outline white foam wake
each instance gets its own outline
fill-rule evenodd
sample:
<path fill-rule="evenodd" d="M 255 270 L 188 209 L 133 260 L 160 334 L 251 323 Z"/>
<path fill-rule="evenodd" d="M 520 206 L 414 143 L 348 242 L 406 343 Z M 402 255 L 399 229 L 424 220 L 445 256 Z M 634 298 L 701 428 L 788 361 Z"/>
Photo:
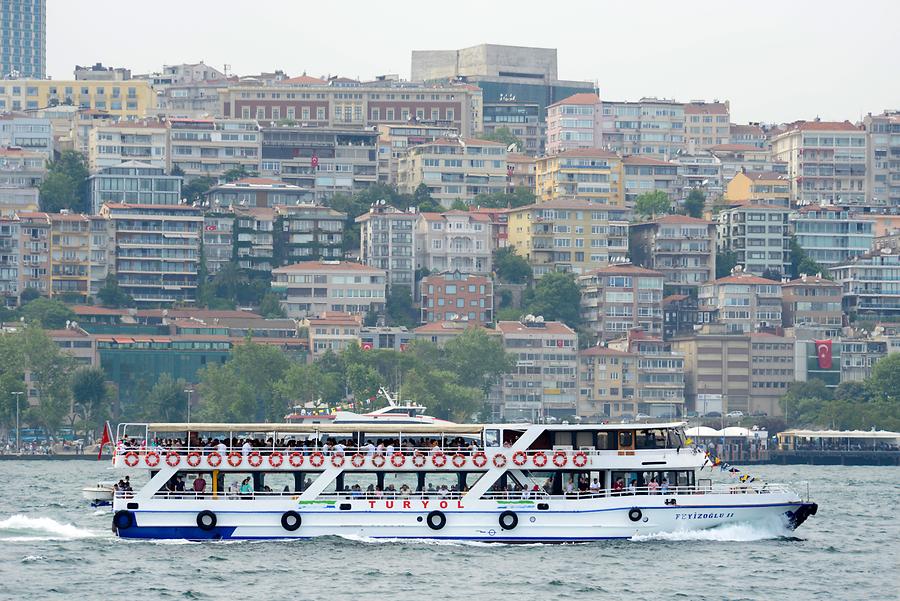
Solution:
<path fill-rule="evenodd" d="M 738 523 L 700 530 L 680 530 L 643 535 L 636 535 L 630 539 L 637 542 L 652 541 L 706 541 L 729 542 L 748 542 L 783 538 L 793 536 L 792 531 L 780 520 L 768 522 Z"/>
<path fill-rule="evenodd" d="M 48 517 L 33 517 L 21 514 L 17 514 L 0 521 L 0 541 L 13 542 L 19 542 L 45 540 L 68 540 L 88 538 L 99 536 L 96 532 L 78 527 L 72 524 L 65 524 Z"/>

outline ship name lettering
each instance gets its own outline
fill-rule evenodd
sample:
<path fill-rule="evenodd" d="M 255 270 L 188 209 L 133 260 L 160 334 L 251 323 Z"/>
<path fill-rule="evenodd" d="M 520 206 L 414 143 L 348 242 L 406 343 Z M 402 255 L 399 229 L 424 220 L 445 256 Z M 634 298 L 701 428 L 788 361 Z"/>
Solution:
<path fill-rule="evenodd" d="M 734 512 L 724 512 L 700 513 L 694 512 L 696 513 L 675 513 L 675 519 L 679 520 L 713 519 L 730 518 L 734 516 Z"/>

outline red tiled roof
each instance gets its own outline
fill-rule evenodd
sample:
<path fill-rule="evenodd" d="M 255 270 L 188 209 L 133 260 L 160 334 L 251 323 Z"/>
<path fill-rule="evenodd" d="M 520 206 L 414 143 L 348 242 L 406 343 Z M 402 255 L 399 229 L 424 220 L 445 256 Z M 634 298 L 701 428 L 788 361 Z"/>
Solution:
<path fill-rule="evenodd" d="M 577 93 L 562 100 L 548 106 L 548 108 L 561 105 L 594 105 L 600 103 L 600 98 L 597 94 L 584 92 L 582 93 Z"/>
<path fill-rule="evenodd" d="M 312 261 L 307 261 L 281 267 L 274 269 L 273 273 L 285 272 L 320 271 L 342 271 L 377 272 L 384 273 L 383 270 L 358 263 L 342 261 L 338 262 Z"/>
<path fill-rule="evenodd" d="M 674 294 L 664 297 L 662 300 L 662 304 L 665 305 L 673 302 L 677 302 L 689 298 L 689 295 L 679 294 Z"/>
<path fill-rule="evenodd" d="M 126 315 L 129 311 L 126 309 L 116 309 L 97 306 L 85 305 L 76 305 L 69 308 L 77 315 Z"/>
<path fill-rule="evenodd" d="M 507 153 L 507 162 L 518 163 L 534 163 L 536 159 L 534 157 L 520 153 Z"/>
<path fill-rule="evenodd" d="M 326 83 L 325 80 L 320 79 L 315 77 L 304 75 L 294 77 L 283 80 L 279 83 L 286 84 L 309 85 L 322 85 Z"/>
<path fill-rule="evenodd" d="M 704 224 L 709 225 L 714 222 L 684 215 L 665 215 L 665 216 L 654 219 L 646 223 L 677 224 Z M 640 225 L 639 222 L 633 225 Z"/>
<path fill-rule="evenodd" d="M 489 334 L 496 335 L 500 333 L 496 330 L 491 329 L 476 322 L 464 321 L 440 321 L 423 324 L 412 331 L 417 334 L 454 334 L 461 333 L 470 329 L 481 329 Z"/>
<path fill-rule="evenodd" d="M 771 280 L 750 274 L 744 273 L 742 274 L 723 277 L 715 280 L 715 284 L 745 284 L 768 285 L 781 285 L 782 282 Z"/>
<path fill-rule="evenodd" d="M 544 334 L 567 335 L 575 335 L 575 331 L 570 328 L 564 323 L 556 321 L 545 321 L 543 327 L 528 327 L 520 322 L 514 321 L 499 321 L 496 325 L 496 329 L 505 334 L 523 333 Z"/>
<path fill-rule="evenodd" d="M 809 131 L 862 131 L 863 128 L 857 126 L 846 120 L 842 122 L 828 121 L 797 121 L 786 126 L 786 131 L 794 130 Z"/>
<path fill-rule="evenodd" d="M 24 150 L 23 148 L 13 147 L 4 147 L 0 149 L 0 156 L 19 157 L 31 157 L 35 158 L 43 156 L 39 153 L 31 151 Z"/>
<path fill-rule="evenodd" d="M 728 109 L 724 103 L 716 102 L 709 103 L 703 102 L 691 102 L 685 104 L 684 109 L 685 114 L 718 114 L 723 115 L 728 113 Z"/>
<path fill-rule="evenodd" d="M 740 133 L 747 134 L 764 135 L 762 128 L 756 125 L 742 124 L 731 124 L 730 129 L 731 133 Z"/>

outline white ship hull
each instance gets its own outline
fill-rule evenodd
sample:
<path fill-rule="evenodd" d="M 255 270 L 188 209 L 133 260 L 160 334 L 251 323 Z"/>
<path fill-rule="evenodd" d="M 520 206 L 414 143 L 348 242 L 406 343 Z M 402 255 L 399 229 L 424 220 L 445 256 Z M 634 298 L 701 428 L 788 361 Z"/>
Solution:
<path fill-rule="evenodd" d="M 793 494 L 772 493 L 763 495 L 727 494 L 626 496 L 588 500 L 529 501 L 525 500 L 464 502 L 456 499 L 418 498 L 385 500 L 343 499 L 302 502 L 288 498 L 275 500 L 219 500 L 171 499 L 139 504 L 139 509 L 130 512 L 132 524 L 116 531 L 122 538 L 187 539 L 271 539 L 340 536 L 369 538 L 462 540 L 508 542 L 575 542 L 626 538 L 667 532 L 708 529 L 731 524 L 774 524 L 789 528 L 795 526 L 797 511 L 807 513 L 809 506 Z M 296 530 L 290 531 L 281 525 L 282 515 L 295 510 L 302 518 Z M 215 515 L 215 525 L 207 529 L 198 527 L 198 513 L 211 510 Z M 499 522 L 503 512 L 512 512 L 517 520 L 515 527 L 504 529 Z M 445 520 L 443 527 L 436 529 L 428 525 L 430 512 L 440 512 Z M 125 510 L 126 500 L 116 499 L 114 510 Z M 442 519 L 432 516 L 432 524 L 439 525 Z"/>

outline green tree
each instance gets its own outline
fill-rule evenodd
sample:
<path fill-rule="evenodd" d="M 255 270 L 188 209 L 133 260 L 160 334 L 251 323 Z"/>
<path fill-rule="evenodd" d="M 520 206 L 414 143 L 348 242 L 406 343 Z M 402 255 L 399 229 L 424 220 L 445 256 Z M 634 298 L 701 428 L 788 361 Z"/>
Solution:
<path fill-rule="evenodd" d="M 76 370 L 72 375 L 71 383 L 75 414 L 79 416 L 86 431 L 95 431 L 102 421 L 108 418 L 110 410 L 110 396 L 104 371 L 97 367 L 83 367 Z"/>
<path fill-rule="evenodd" d="M 203 195 L 211 189 L 217 183 L 215 179 L 209 177 L 201 176 L 192 179 L 187 183 L 182 186 L 181 193 L 182 197 L 189 202 L 196 202 L 202 200 Z"/>
<path fill-rule="evenodd" d="M 404 326 L 411 328 L 415 327 L 417 323 L 417 314 L 413 303 L 411 289 L 409 286 L 395 284 L 390 286 L 386 301 L 386 312 L 389 325 Z"/>
<path fill-rule="evenodd" d="M 844 381 L 837 386 L 834 392 L 834 399 L 843 402 L 855 403 L 856 402 L 869 402 L 871 398 L 870 390 L 866 383 L 859 381 Z"/>
<path fill-rule="evenodd" d="M 141 417 L 146 420 L 151 421 L 157 420 L 167 422 L 187 422 L 187 413 L 188 393 L 186 393 L 188 383 L 183 379 L 175 380 L 169 373 L 163 373 L 151 389 L 147 391 L 141 403 Z"/>
<path fill-rule="evenodd" d="M 183 177 L 185 176 L 185 172 L 184 171 L 180 166 L 176 164 L 171 168 L 170 173 L 171 176 Z"/>
<path fill-rule="evenodd" d="M 514 135 L 508 127 L 503 126 L 501 127 L 495 128 L 493 132 L 481 135 L 481 139 L 498 142 L 507 147 L 512 144 L 515 144 L 519 152 L 524 148 L 522 141 Z"/>
<path fill-rule="evenodd" d="M 550 272 L 542 277 L 528 296 L 526 304 L 528 313 L 542 316 L 547 320 L 561 321 L 573 328 L 577 328 L 581 322 L 580 309 L 580 290 L 572 274 L 560 272 Z"/>
<path fill-rule="evenodd" d="M 268 292 L 263 296 L 259 310 L 261 315 L 268 318 L 282 318 L 287 317 L 280 302 L 279 296 L 273 292 Z"/>
<path fill-rule="evenodd" d="M 536 203 L 536 198 L 532 189 L 520 186 L 515 188 L 513 192 L 497 192 L 489 194 L 480 194 L 474 197 L 471 203 L 472 206 L 487 208 L 515 208 Z"/>
<path fill-rule="evenodd" d="M 415 190 L 413 194 L 411 206 L 417 208 L 419 212 L 440 212 L 444 209 L 439 203 L 434 200 L 427 185 L 422 182 Z"/>
<path fill-rule="evenodd" d="M 737 265 L 737 256 L 733 251 L 727 250 L 726 251 L 718 252 L 716 256 L 716 279 L 730 276 L 732 271 Z"/>
<path fill-rule="evenodd" d="M 198 389 L 202 403 L 197 412 L 198 417 L 205 420 L 219 422 L 244 422 L 253 421 L 257 415 L 257 400 L 250 385 L 239 376 L 234 369 L 227 365 L 212 363 L 199 372 L 200 382 Z"/>
<path fill-rule="evenodd" d="M 526 283 L 532 278 L 532 268 L 525 259 L 517 255 L 514 247 L 507 246 L 494 251 L 493 261 L 494 269 L 498 277 L 502 282 L 519 284 Z"/>
<path fill-rule="evenodd" d="M 255 176 L 255 172 L 250 171 L 249 172 L 245 166 L 241 165 L 230 169 L 225 172 L 222 177 L 226 183 L 235 181 L 249 177 Z"/>
<path fill-rule="evenodd" d="M 685 214 L 691 217 L 698 218 L 702 218 L 704 209 L 705 208 L 706 198 L 702 191 L 694 187 L 689 193 L 683 204 L 683 209 Z"/>
<path fill-rule="evenodd" d="M 27 287 L 22 292 L 20 296 L 20 303 L 24 304 L 41 297 L 40 292 L 36 289 L 31 287 Z"/>
<path fill-rule="evenodd" d="M 135 305 L 134 299 L 119 287 L 116 275 L 110 272 L 106 277 L 103 285 L 98 292 L 97 296 L 102 306 L 112 308 L 131 307 Z"/>
<path fill-rule="evenodd" d="M 891 353 L 878 360 L 872 370 L 871 376 L 868 381 L 868 387 L 873 395 L 882 399 L 896 401 L 900 401 L 900 353 Z"/>
<path fill-rule="evenodd" d="M 346 383 L 356 402 L 363 402 L 367 399 L 376 396 L 379 389 L 383 384 L 382 376 L 376 369 L 360 364 L 356 363 L 347 365 L 346 370 Z"/>
<path fill-rule="evenodd" d="M 275 385 L 276 395 L 283 400 L 284 405 L 288 408 L 308 402 L 316 402 L 320 400 L 324 402 L 337 401 L 341 396 L 341 387 L 335 374 L 324 372 L 319 364 L 302 364 L 296 363 L 290 365 L 282 377 Z"/>
<path fill-rule="evenodd" d="M 36 324 L 46 329 L 60 329 L 65 327 L 67 321 L 75 320 L 75 313 L 64 304 L 56 300 L 44 298 L 42 297 L 27 303 L 20 308 L 19 313 L 27 322 Z"/>
<path fill-rule="evenodd" d="M 468 211 L 469 209 L 469 205 L 461 199 L 457 198 L 452 202 L 451 206 L 451 210 Z"/>
<path fill-rule="evenodd" d="M 35 420 L 52 433 L 59 429 L 72 408 L 71 401 L 70 369 L 73 363 L 71 358 L 61 353 L 57 344 L 54 343 L 47 333 L 37 327 L 27 326 L 18 333 L 24 364 L 31 374 L 31 380 L 40 397 L 40 402 L 33 413 Z"/>
<path fill-rule="evenodd" d="M 779 401 L 787 423 L 791 426 L 804 425 L 808 424 L 813 425 L 818 422 L 820 413 L 827 402 L 832 400 L 832 393 L 822 381 L 817 379 L 812 379 L 805 382 L 793 382 Z"/>
<path fill-rule="evenodd" d="M 480 388 L 483 394 L 487 394 L 491 386 L 501 374 L 511 371 L 515 365 L 514 357 L 505 351 L 502 344 L 497 336 L 490 336 L 482 328 L 470 328 L 447 343 L 444 348 L 445 361 L 448 369 L 457 375 L 459 381 Z"/>
<path fill-rule="evenodd" d="M 40 187 L 40 205 L 42 210 L 48 212 L 58 212 L 63 209 L 79 212 L 84 211 L 88 207 L 87 194 L 87 179 L 89 174 L 84 155 L 78 151 L 68 150 L 62 152 L 58 159 L 49 164 L 47 175 Z"/>
<path fill-rule="evenodd" d="M 430 412 L 437 417 L 462 422 L 471 421 L 483 405 L 483 393 L 477 388 L 461 384 L 456 374 L 450 371 L 439 369 L 430 369 L 425 366 L 412 369 L 407 375 L 404 384 L 404 391 L 407 395 L 428 407 Z"/>
<path fill-rule="evenodd" d="M 671 207 L 671 202 L 667 194 L 659 189 L 654 191 L 646 192 L 638 196 L 635 202 L 635 211 L 639 214 L 652 219 L 656 215 L 668 213 Z"/>

